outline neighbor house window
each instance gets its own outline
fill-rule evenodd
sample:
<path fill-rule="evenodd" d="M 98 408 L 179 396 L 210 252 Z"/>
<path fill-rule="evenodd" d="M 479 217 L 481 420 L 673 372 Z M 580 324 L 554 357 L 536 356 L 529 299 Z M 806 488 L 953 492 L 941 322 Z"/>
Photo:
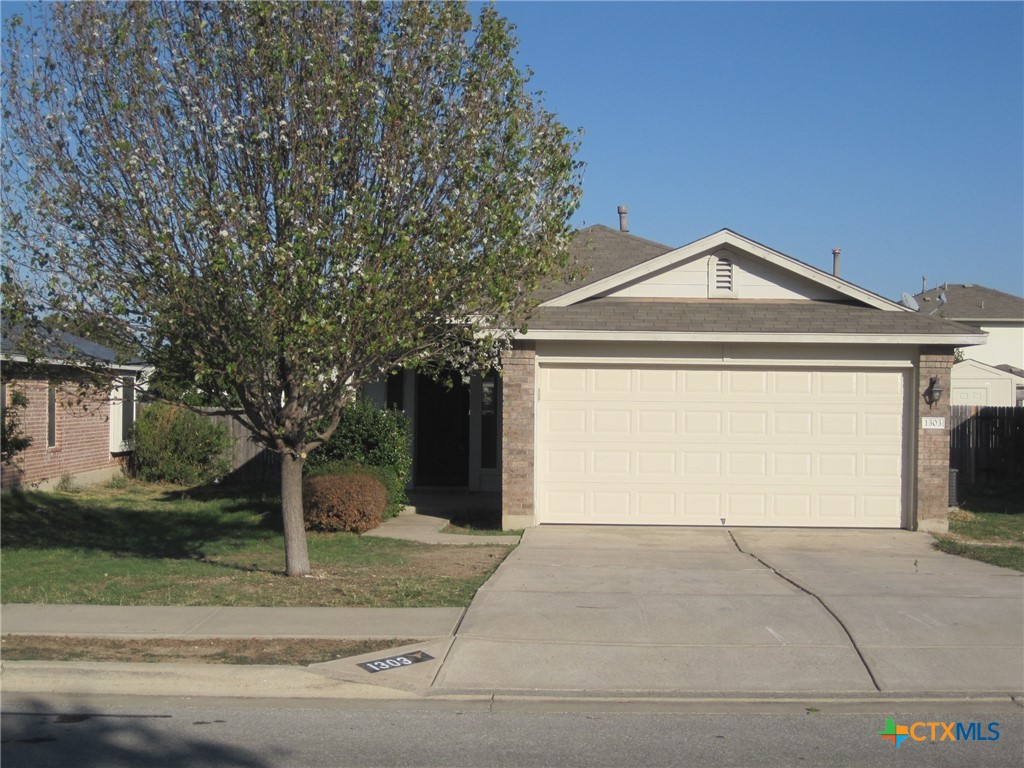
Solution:
<path fill-rule="evenodd" d="M 47 399 L 47 448 L 56 448 L 56 386 L 54 382 L 48 382 Z"/>
<path fill-rule="evenodd" d="M 491 372 L 481 381 L 481 469 L 494 469 L 498 464 L 498 423 L 499 395 L 498 380 L 496 372 Z"/>
<path fill-rule="evenodd" d="M 109 428 L 110 451 L 115 454 L 130 450 L 130 442 L 139 406 L 136 390 L 138 383 L 137 378 L 133 375 L 116 377 L 112 382 L 112 387 L 110 395 Z"/>
<path fill-rule="evenodd" d="M 122 443 L 128 443 L 131 439 L 135 418 L 136 409 L 135 394 L 135 376 L 124 376 L 122 382 L 123 394 L 121 406 L 122 411 L 121 432 L 121 437 Z"/>

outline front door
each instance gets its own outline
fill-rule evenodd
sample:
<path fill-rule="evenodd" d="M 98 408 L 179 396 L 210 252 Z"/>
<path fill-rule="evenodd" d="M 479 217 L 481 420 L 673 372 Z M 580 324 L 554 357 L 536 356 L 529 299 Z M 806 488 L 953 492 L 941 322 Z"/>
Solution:
<path fill-rule="evenodd" d="M 415 445 L 415 485 L 420 487 L 439 486 L 466 487 L 469 481 L 469 424 L 470 394 L 468 385 L 456 383 L 450 389 L 423 375 L 417 375 L 415 387 L 415 412 L 416 416 Z"/>

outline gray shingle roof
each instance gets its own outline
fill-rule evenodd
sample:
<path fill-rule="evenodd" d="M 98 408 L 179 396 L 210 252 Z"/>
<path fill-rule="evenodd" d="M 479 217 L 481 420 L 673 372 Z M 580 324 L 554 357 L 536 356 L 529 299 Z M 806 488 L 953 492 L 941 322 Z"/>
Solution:
<path fill-rule="evenodd" d="M 975 284 L 948 284 L 919 293 L 915 297 L 924 313 L 928 313 L 937 308 L 936 316 L 952 320 L 1017 320 L 1024 321 L 1024 298 L 1016 296 Z M 938 297 L 943 291 L 946 295 L 947 303 L 943 305 L 938 304 Z"/>
<path fill-rule="evenodd" d="M 64 331 L 37 329 L 38 336 L 31 343 L 36 354 L 55 360 L 64 360 L 87 364 L 101 363 L 114 366 L 121 365 L 135 367 L 143 365 L 144 361 L 136 357 L 126 359 L 111 348 Z M 0 340 L 0 354 L 7 356 L 15 356 L 24 354 L 21 343 L 25 332 L 22 327 L 16 326 L 5 330 Z"/>
<path fill-rule="evenodd" d="M 570 246 L 570 254 L 573 260 L 584 269 L 584 276 L 570 284 L 562 282 L 545 288 L 538 292 L 537 296 L 540 301 L 547 301 L 570 290 L 575 290 L 671 251 L 673 247 L 651 241 L 601 225 L 593 225 L 577 232 Z"/>
<path fill-rule="evenodd" d="M 966 334 L 980 333 L 975 329 L 918 313 L 879 310 L 874 308 L 843 303 L 814 301 L 660 300 L 634 300 L 602 298 L 566 307 L 540 307 L 528 322 L 528 330 L 649 332 L 790 334 L 797 333 L 885 335 L 921 334 L 925 335 Z"/>

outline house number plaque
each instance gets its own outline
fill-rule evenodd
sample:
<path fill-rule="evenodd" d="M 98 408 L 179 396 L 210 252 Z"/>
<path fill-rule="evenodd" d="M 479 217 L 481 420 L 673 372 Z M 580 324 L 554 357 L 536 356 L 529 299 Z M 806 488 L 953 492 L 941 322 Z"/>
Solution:
<path fill-rule="evenodd" d="M 946 425 L 946 419 L 943 417 L 922 417 L 922 429 L 945 429 Z"/>
<path fill-rule="evenodd" d="M 390 657 L 378 660 L 360 663 L 358 665 L 368 672 L 373 673 L 401 668 L 425 661 L 434 659 L 424 651 L 415 651 L 410 653 L 398 656 Z"/>

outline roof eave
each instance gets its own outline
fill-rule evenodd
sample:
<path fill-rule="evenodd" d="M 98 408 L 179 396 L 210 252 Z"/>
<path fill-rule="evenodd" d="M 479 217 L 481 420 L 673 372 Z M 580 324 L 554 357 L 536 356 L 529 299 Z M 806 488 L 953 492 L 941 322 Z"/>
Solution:
<path fill-rule="evenodd" d="M 986 342 L 984 334 L 862 334 L 791 333 L 783 335 L 772 333 L 692 332 L 666 331 L 616 331 L 539 329 L 515 334 L 516 339 L 533 341 L 550 340 L 583 341 L 631 341 L 737 343 L 777 344 L 784 343 L 807 344 L 867 344 L 896 345 L 926 345 L 959 347 L 980 345 Z"/>
<path fill-rule="evenodd" d="M 92 361 L 52 358 L 35 358 L 31 362 L 36 365 L 84 369 L 105 369 L 113 371 L 127 371 L 142 372 L 152 370 L 154 366 L 144 363 L 120 363 L 96 360 Z M 4 353 L 0 355 L 0 360 L 13 363 L 30 363 L 28 357 L 24 355 Z"/>

